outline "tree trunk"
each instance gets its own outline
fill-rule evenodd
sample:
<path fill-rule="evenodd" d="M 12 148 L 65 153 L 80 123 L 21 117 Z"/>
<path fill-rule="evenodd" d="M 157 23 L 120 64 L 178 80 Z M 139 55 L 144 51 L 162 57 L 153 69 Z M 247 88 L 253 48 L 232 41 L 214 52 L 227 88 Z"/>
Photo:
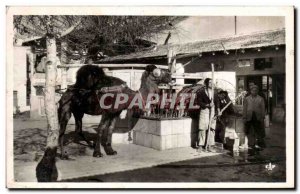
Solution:
<path fill-rule="evenodd" d="M 47 147 L 56 147 L 58 144 L 58 132 L 59 128 L 57 112 L 57 108 L 55 98 L 55 94 L 56 78 L 57 74 L 56 61 L 56 42 L 55 38 L 47 38 L 47 53 L 46 72 L 46 76 L 45 97 L 45 109 L 48 125 L 48 132 Z"/>
<path fill-rule="evenodd" d="M 56 181 L 58 177 L 57 168 L 56 169 L 55 159 L 57 150 L 59 134 L 59 125 L 58 121 L 57 108 L 55 98 L 56 75 L 57 73 L 56 60 L 56 41 L 55 37 L 51 37 L 47 36 L 47 51 L 46 74 L 45 98 L 45 110 L 47 119 L 48 127 L 48 133 L 46 150 L 42 159 L 39 163 L 36 169 L 36 177 L 39 182 L 47 182 Z"/>

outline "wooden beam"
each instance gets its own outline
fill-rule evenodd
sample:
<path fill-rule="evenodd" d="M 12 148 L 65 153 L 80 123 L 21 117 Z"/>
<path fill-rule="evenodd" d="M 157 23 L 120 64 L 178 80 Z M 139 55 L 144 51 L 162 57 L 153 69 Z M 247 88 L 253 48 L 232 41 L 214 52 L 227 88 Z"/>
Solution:
<path fill-rule="evenodd" d="M 200 52 L 198 52 L 196 53 L 184 54 L 176 56 L 173 58 L 178 59 L 185 58 L 198 56 L 202 53 Z"/>
<path fill-rule="evenodd" d="M 134 68 L 144 68 L 148 65 L 150 64 L 94 64 L 94 65 L 104 68 L 129 68 L 127 67 Z M 68 64 L 66 65 L 60 65 L 56 67 L 61 68 L 76 68 L 81 67 L 87 64 Z M 155 65 L 159 68 L 164 69 L 168 69 L 168 66 L 160 65 Z"/>
<path fill-rule="evenodd" d="M 196 73 L 183 73 L 181 74 L 172 74 L 172 78 L 176 78 L 187 79 L 203 79 L 203 78 L 202 74 Z"/>

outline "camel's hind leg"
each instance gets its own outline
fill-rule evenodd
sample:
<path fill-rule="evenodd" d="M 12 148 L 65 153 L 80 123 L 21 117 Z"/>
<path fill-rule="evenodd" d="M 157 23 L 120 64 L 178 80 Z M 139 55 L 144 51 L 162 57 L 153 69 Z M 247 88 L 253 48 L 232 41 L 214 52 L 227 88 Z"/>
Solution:
<path fill-rule="evenodd" d="M 108 127 L 108 128 L 104 129 L 107 131 L 103 134 L 106 136 L 102 139 L 102 144 L 107 155 L 116 155 L 117 153 L 116 151 L 112 149 L 112 137 L 113 131 L 115 127 L 116 122 L 118 117 L 116 116 L 112 116 L 110 123 Z"/>
<path fill-rule="evenodd" d="M 97 129 L 97 136 L 95 144 L 95 149 L 93 155 L 93 157 L 102 157 L 103 155 L 102 156 L 100 145 L 101 147 L 101 141 L 104 130 L 109 126 L 110 120 L 107 116 L 106 114 L 103 114 L 99 125 Z"/>

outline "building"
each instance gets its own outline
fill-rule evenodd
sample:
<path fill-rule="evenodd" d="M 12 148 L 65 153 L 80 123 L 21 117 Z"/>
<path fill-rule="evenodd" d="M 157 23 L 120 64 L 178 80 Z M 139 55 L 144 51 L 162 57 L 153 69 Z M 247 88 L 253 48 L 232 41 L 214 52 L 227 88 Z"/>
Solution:
<path fill-rule="evenodd" d="M 170 50 L 176 54 L 176 63 L 182 63 L 186 73 L 205 72 L 211 71 L 211 63 L 214 63 L 216 71 L 227 71 L 236 73 L 236 80 L 235 87 L 236 93 L 248 89 L 249 82 L 253 82 L 258 85 L 266 100 L 267 109 L 273 121 L 285 121 L 285 71 L 287 64 L 285 58 L 285 29 L 276 30 L 266 31 L 244 35 L 235 35 L 222 38 L 213 39 L 182 44 L 175 44 L 159 45 L 152 49 L 135 53 L 106 58 L 98 62 L 103 63 L 117 63 L 121 64 L 132 63 L 140 63 L 166 65 L 168 64 L 168 54 Z M 185 83 L 193 83 L 193 80 L 185 80 Z"/>
<path fill-rule="evenodd" d="M 14 99 L 13 102 L 14 114 L 21 112 L 28 111 L 30 110 L 30 99 L 29 101 L 30 95 L 30 64 L 34 63 L 33 62 L 31 47 L 27 47 L 15 46 L 13 50 L 14 54 L 13 73 L 14 71 L 13 95 Z"/>
<path fill-rule="evenodd" d="M 285 112 L 285 67 L 289 64 L 285 64 L 285 42 L 284 17 L 257 16 L 253 17 L 221 16 L 200 16 L 198 17 L 189 17 L 177 24 L 177 28 L 167 32 L 164 32 L 148 41 L 157 43 L 148 48 L 138 52 L 129 54 L 103 58 L 96 62 L 105 65 L 119 65 L 119 67 L 113 69 L 118 71 L 118 77 L 122 78 L 129 82 L 135 83 L 135 73 L 129 76 L 121 71 L 128 71 L 129 65 L 143 64 L 168 65 L 168 54 L 171 50 L 176 56 L 176 69 L 179 67 L 176 73 L 195 73 L 200 76 L 204 75 L 203 72 L 211 72 L 211 63 L 214 63 L 218 75 L 223 76 L 225 71 L 229 73 L 224 76 L 229 79 L 234 88 L 234 93 L 238 93 L 243 90 L 247 90 L 249 82 L 254 82 L 261 88 L 267 103 L 267 107 L 271 117 L 275 115 L 274 120 L 284 121 Z M 37 117 L 44 114 L 42 106 L 43 102 L 43 98 L 42 87 L 43 89 L 44 72 L 39 72 L 39 68 L 40 62 L 45 55 L 45 43 L 44 39 L 38 40 L 31 40 L 23 42 L 23 46 L 34 47 L 31 52 L 27 49 L 27 54 L 17 54 L 14 56 L 27 56 L 27 59 L 32 59 L 31 62 L 26 61 L 26 65 L 22 63 L 16 64 L 16 72 L 19 68 L 23 68 L 26 73 L 22 73 L 22 77 L 26 76 L 26 79 L 19 77 L 21 84 L 16 84 L 22 88 L 22 92 L 15 91 L 15 107 L 19 107 L 19 104 L 24 104 L 20 110 L 27 110 L 29 105 L 33 116 L 36 112 Z M 70 68 L 67 74 L 67 80 L 69 84 L 74 82 L 76 68 Z M 178 83 L 184 84 L 188 84 L 197 82 L 197 76 L 193 79 L 177 79 Z M 165 41 L 166 35 L 171 32 L 172 36 L 166 45 L 161 45 Z M 61 58 L 62 63 L 74 63 L 77 61 L 66 62 Z M 72 55 L 76 60 L 76 52 L 74 51 Z M 135 66 L 136 71 L 142 69 Z M 33 106 L 33 104 L 40 104 L 40 106 Z M 58 52 L 61 48 L 58 44 Z M 233 72 L 235 80 L 232 80 Z M 25 89 L 26 87 L 26 94 L 24 98 Z M 136 85 L 132 87 L 136 90 Z M 78 63 L 82 64 L 83 60 Z M 126 80 L 130 77 L 131 80 Z"/>

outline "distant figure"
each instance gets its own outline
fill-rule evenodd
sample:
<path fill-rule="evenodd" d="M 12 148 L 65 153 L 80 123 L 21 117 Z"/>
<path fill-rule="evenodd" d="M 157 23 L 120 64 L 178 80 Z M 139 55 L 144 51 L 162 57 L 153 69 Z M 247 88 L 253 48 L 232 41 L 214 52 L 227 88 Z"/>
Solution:
<path fill-rule="evenodd" d="M 245 131 L 248 138 L 248 146 L 253 149 L 250 151 L 257 151 L 256 145 L 257 145 L 261 148 L 265 147 L 264 137 L 265 138 L 264 122 L 265 114 L 265 104 L 264 99 L 260 96 L 258 94 L 258 90 L 259 92 L 258 86 L 254 85 L 250 88 L 251 94 L 245 98 L 243 108 L 243 117 L 245 124 Z"/>
<path fill-rule="evenodd" d="M 47 57 L 46 56 L 40 59 L 42 60 L 39 62 L 35 68 L 36 72 L 39 73 L 45 73 L 45 66 L 47 61 Z"/>
<path fill-rule="evenodd" d="M 256 84 L 254 82 L 250 81 L 248 84 L 247 93 L 245 97 L 252 95 L 251 94 L 251 88 Z"/>
<path fill-rule="evenodd" d="M 257 86 L 258 88 L 258 92 L 257 94 L 261 97 L 263 98 L 265 106 L 265 110 L 267 111 L 268 109 L 268 105 L 267 98 L 264 92 L 261 90 L 260 89 L 256 84 L 255 82 L 251 81 L 250 81 L 248 85 L 248 91 L 245 97 L 249 96 L 250 94 L 251 96 L 251 90 L 252 86 Z"/>
<path fill-rule="evenodd" d="M 87 64 L 89 65 L 93 65 L 94 61 L 93 63 L 93 59 L 89 58 L 91 59 L 88 59 Z"/>
<path fill-rule="evenodd" d="M 212 152 L 216 152 L 216 150 L 212 148 L 215 144 L 215 134 L 216 120 L 212 118 L 210 128 L 209 127 L 210 118 L 214 116 L 218 113 L 218 103 L 217 98 L 218 98 L 216 93 L 214 93 L 214 99 L 212 102 L 212 79 L 208 78 L 204 80 L 205 89 L 200 92 L 198 97 L 200 108 L 199 129 L 199 134 L 198 138 L 199 142 L 198 152 L 202 152 L 205 145 L 208 144 L 208 151 Z M 210 134 L 208 138 L 208 130 L 210 130 Z"/>
<path fill-rule="evenodd" d="M 268 93 L 268 97 L 269 97 L 268 101 L 269 103 L 268 108 L 269 118 L 270 116 L 270 121 L 272 121 L 273 106 L 272 108 L 273 104 L 273 93 L 271 88 L 269 88 Z"/>
<path fill-rule="evenodd" d="M 237 99 L 236 102 L 237 105 L 242 105 L 243 103 L 244 97 Z M 243 88 L 239 88 L 238 91 L 238 95 L 242 93 L 244 91 Z"/>
<path fill-rule="evenodd" d="M 249 82 L 248 87 L 248 91 L 246 95 L 246 97 L 250 95 L 251 95 L 251 90 L 252 86 L 257 86 L 254 82 L 250 81 L 252 82 Z M 262 97 L 264 100 L 266 106 L 266 97 L 264 93 L 260 90 L 258 90 L 258 95 Z M 267 107 L 268 106 L 264 107 L 267 108 Z"/>

